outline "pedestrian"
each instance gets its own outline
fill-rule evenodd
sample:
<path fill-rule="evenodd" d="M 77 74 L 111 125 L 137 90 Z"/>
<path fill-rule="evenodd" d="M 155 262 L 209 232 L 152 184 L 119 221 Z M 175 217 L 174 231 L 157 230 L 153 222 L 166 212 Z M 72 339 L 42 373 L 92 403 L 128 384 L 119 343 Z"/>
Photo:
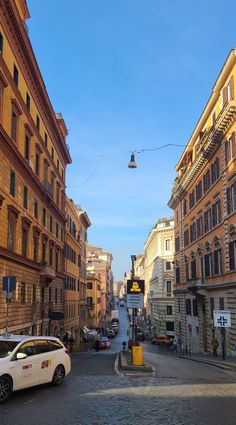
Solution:
<path fill-rule="evenodd" d="M 68 344 L 69 342 L 69 348 L 70 352 L 73 352 L 73 345 L 75 341 L 74 340 L 73 336 L 71 335 L 69 338 Z"/>
<path fill-rule="evenodd" d="M 122 342 L 123 350 L 124 351 L 125 351 L 127 343 L 128 342 L 124 341 Z"/>
<path fill-rule="evenodd" d="M 211 346 L 212 344 L 212 349 L 214 357 L 217 357 L 217 351 L 219 344 L 217 339 L 214 334 L 212 337 Z"/>
<path fill-rule="evenodd" d="M 96 339 L 95 342 L 95 349 L 97 353 L 99 350 L 99 339 Z"/>
<path fill-rule="evenodd" d="M 69 334 L 67 330 L 63 338 L 63 342 L 66 347 L 67 348 L 68 348 L 69 342 Z"/>

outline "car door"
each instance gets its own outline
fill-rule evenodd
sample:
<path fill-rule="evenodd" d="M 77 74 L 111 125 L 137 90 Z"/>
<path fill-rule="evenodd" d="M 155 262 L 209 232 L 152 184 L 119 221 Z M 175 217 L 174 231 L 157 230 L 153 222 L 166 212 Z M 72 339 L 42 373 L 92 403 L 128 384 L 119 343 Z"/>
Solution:
<path fill-rule="evenodd" d="M 13 386 L 14 390 L 18 389 L 25 388 L 39 384 L 39 362 L 36 353 L 34 343 L 33 341 L 27 341 L 22 344 L 16 352 L 12 358 L 10 364 L 10 372 L 12 376 L 13 380 Z M 23 353 L 28 356 L 24 359 L 17 359 L 17 353 Z"/>
<path fill-rule="evenodd" d="M 40 384 L 53 381 L 52 380 L 52 379 L 55 367 L 55 355 L 53 351 L 51 351 L 51 346 L 49 341 L 45 339 L 35 340 L 35 346 L 37 355 L 39 359 L 39 382 Z"/>

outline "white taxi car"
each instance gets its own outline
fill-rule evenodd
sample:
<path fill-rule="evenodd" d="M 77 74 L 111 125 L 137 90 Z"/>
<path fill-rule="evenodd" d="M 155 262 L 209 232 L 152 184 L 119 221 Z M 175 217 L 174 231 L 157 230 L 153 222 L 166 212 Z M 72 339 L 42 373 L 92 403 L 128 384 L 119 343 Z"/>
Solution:
<path fill-rule="evenodd" d="M 13 391 L 41 384 L 50 382 L 54 385 L 60 385 L 63 381 L 64 377 L 71 371 L 71 362 L 68 350 L 58 338 L 46 336 L 35 336 L 13 335 L 8 333 L 0 337 L 0 403 L 6 401 L 10 396 Z"/>

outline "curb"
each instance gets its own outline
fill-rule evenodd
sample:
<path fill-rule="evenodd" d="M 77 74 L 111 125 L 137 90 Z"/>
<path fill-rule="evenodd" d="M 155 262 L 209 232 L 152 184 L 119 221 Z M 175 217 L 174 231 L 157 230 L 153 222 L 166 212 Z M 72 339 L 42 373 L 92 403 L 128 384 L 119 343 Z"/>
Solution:
<path fill-rule="evenodd" d="M 232 370 L 236 371 L 236 365 L 224 364 L 218 362 L 210 361 L 212 360 L 198 359 L 193 357 L 181 356 L 177 356 L 180 358 L 197 362 L 202 363 L 204 363 L 221 369 L 226 370 Z"/>
<path fill-rule="evenodd" d="M 153 367 L 150 365 L 146 363 L 145 365 L 141 366 L 137 366 L 128 364 L 127 361 L 126 357 L 125 352 L 119 352 L 117 356 L 118 361 L 117 364 L 120 369 L 125 372 L 135 372 L 140 373 L 140 372 L 145 374 L 146 373 L 153 373 L 154 371 Z"/>

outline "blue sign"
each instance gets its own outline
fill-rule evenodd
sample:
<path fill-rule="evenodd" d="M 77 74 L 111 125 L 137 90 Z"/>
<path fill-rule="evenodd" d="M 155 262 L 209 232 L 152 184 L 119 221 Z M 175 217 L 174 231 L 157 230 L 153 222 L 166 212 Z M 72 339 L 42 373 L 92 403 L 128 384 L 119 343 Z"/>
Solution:
<path fill-rule="evenodd" d="M 220 324 L 221 327 L 225 327 L 228 321 L 224 316 L 220 316 L 220 317 L 221 318 L 217 319 L 217 323 Z"/>

